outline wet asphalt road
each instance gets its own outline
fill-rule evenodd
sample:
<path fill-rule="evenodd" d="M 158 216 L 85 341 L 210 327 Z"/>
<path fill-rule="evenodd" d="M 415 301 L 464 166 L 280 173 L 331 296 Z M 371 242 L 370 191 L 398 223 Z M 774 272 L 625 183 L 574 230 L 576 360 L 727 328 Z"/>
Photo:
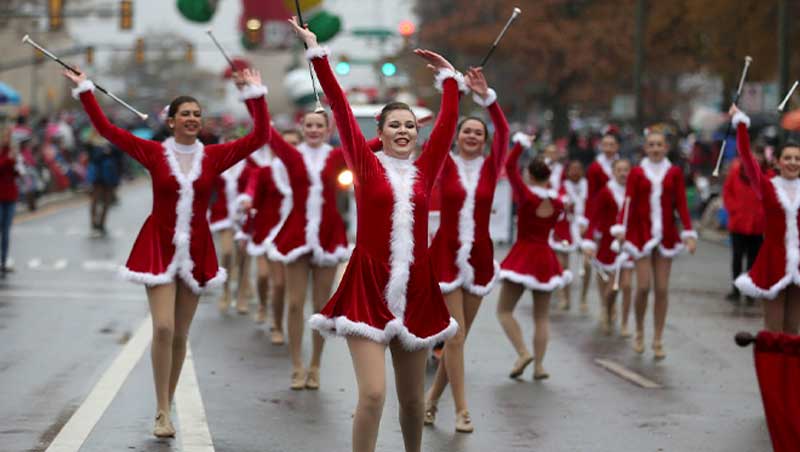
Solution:
<path fill-rule="evenodd" d="M 440 404 L 436 428 L 425 428 L 423 451 L 767 451 L 770 447 L 750 351 L 737 348 L 731 338 L 739 330 L 757 331 L 761 322 L 758 307 L 735 308 L 721 299 L 728 288 L 728 249 L 702 241 L 697 256 L 678 258 L 673 268 L 670 314 L 664 341 L 669 358 L 655 363 L 649 350 L 652 320 L 648 318 L 648 351 L 640 357 L 632 351 L 629 340 L 602 334 L 597 325 L 595 292 L 590 291 L 591 314 L 567 313 L 552 311 L 551 340 L 545 364 L 552 379 L 533 383 L 530 368 L 519 382 L 506 378 L 515 355 L 493 315 L 499 289 L 486 298 L 467 342 L 467 384 L 470 409 L 476 429 L 472 435 L 455 434 L 452 399 L 447 391 Z M 148 314 L 143 288 L 114 278 L 113 266 L 123 262 L 151 204 L 148 184 L 123 189 L 120 206 L 109 214 L 110 238 L 89 238 L 87 205 L 80 203 L 14 225 L 11 251 L 17 269 L 0 284 L 0 451 L 45 450 L 119 356 Z M 356 400 L 354 375 L 344 340 L 329 340 L 323 359 L 322 390 L 293 392 L 288 387 L 290 370 L 287 347 L 269 345 L 268 332 L 246 316 L 218 313 L 214 294 L 204 297 L 192 327 L 191 348 L 202 407 L 199 418 L 207 424 L 212 448 L 196 448 L 180 433 L 175 440 L 156 440 L 150 435 L 155 406 L 148 349 L 131 364 L 133 368 L 83 444 L 82 451 L 349 451 L 351 419 Z M 388 393 L 377 449 L 384 451 L 403 450 L 392 373 L 388 372 Z M 596 365 L 596 358 L 609 359 L 663 386 L 659 389 L 643 389 Z M 532 336 L 531 296 L 526 294 L 515 312 L 529 341 Z M 305 354 L 311 347 L 307 333 Z"/>

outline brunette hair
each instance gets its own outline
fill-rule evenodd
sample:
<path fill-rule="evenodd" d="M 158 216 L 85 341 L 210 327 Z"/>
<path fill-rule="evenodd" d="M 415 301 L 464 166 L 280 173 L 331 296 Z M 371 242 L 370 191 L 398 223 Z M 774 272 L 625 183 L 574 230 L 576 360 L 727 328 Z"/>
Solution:
<path fill-rule="evenodd" d="M 411 112 L 412 116 L 414 116 L 416 122 L 416 116 L 411 108 L 408 104 L 401 102 L 390 102 L 383 107 L 377 119 L 377 125 L 379 130 L 382 130 L 384 126 L 387 117 L 390 112 L 399 110 L 403 110 Z"/>
<path fill-rule="evenodd" d="M 529 163 L 528 168 L 529 173 L 533 179 L 539 182 L 547 181 L 551 174 L 551 170 L 545 161 L 544 157 L 540 155 L 536 157 Z"/>
<path fill-rule="evenodd" d="M 285 129 L 280 131 L 281 136 L 288 135 L 294 135 L 301 142 L 303 138 L 302 135 L 298 130 L 294 129 Z"/>
<path fill-rule="evenodd" d="M 791 147 L 800 148 L 800 144 L 796 141 L 792 140 L 787 140 L 789 141 L 784 142 L 782 146 L 779 147 L 777 152 L 775 154 L 775 159 L 777 160 L 781 158 L 783 151 L 787 148 Z"/>
<path fill-rule="evenodd" d="M 196 98 L 189 96 L 178 96 L 169 104 L 167 116 L 170 118 L 174 118 L 177 113 L 181 105 L 185 103 L 194 103 L 199 106 L 200 104 Z"/>
<path fill-rule="evenodd" d="M 460 133 L 460 132 L 466 121 L 473 120 L 480 122 L 484 130 L 484 134 L 488 142 L 488 129 L 487 125 L 484 120 L 478 117 L 474 116 L 469 116 L 460 120 L 457 126 L 456 134 Z"/>
<path fill-rule="evenodd" d="M 307 117 L 312 114 L 315 114 L 323 117 L 326 125 L 327 127 L 330 124 L 329 119 L 327 112 L 323 111 L 309 111 L 305 113 L 304 113 L 302 117 L 301 123 L 305 121 L 306 117 Z"/>
<path fill-rule="evenodd" d="M 627 163 L 630 167 L 631 165 L 631 161 L 626 158 L 621 158 L 614 160 L 614 162 L 612 164 L 612 171 L 614 170 L 619 163 Z"/>

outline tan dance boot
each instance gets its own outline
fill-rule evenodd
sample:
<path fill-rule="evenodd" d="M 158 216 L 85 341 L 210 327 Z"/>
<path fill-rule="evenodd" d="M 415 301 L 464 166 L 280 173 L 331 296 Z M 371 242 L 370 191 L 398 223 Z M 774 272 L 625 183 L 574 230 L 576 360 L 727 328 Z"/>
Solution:
<path fill-rule="evenodd" d="M 518 357 L 509 375 L 510 378 L 515 379 L 522 375 L 526 367 L 534 360 L 533 356 L 529 355 L 525 355 Z"/>
<path fill-rule="evenodd" d="M 267 306 L 263 304 L 259 304 L 259 306 L 256 314 L 254 319 L 257 324 L 263 324 L 266 322 L 267 312 Z"/>
<path fill-rule="evenodd" d="M 645 348 L 644 343 L 644 332 L 642 331 L 637 331 L 634 338 L 634 342 L 633 347 L 634 347 L 634 351 L 639 354 L 643 353 Z"/>
<path fill-rule="evenodd" d="M 175 437 L 176 431 L 169 417 L 169 413 L 160 410 L 157 414 L 155 420 L 155 424 L 153 432 L 154 436 L 160 438 Z"/>
<path fill-rule="evenodd" d="M 628 324 L 622 323 L 620 329 L 620 336 L 624 338 L 628 338 L 631 337 L 631 333 L 627 325 Z"/>
<path fill-rule="evenodd" d="M 655 339 L 652 345 L 652 348 L 654 352 L 654 359 L 657 360 L 662 360 L 666 358 L 666 353 L 664 349 L 663 344 L 661 340 L 657 340 L 656 342 Z"/>
<path fill-rule="evenodd" d="M 320 385 L 320 369 L 317 367 L 310 367 L 308 370 L 305 381 L 305 388 L 311 390 L 315 390 L 319 389 Z"/>
<path fill-rule="evenodd" d="M 274 345 L 283 345 L 285 341 L 283 332 L 277 328 L 273 327 L 271 330 L 271 343 Z"/>
<path fill-rule="evenodd" d="M 424 425 L 432 425 L 435 423 L 436 415 L 438 410 L 436 401 L 426 399 L 425 402 L 424 421 Z"/>
<path fill-rule="evenodd" d="M 305 389 L 306 385 L 306 372 L 304 368 L 294 369 L 291 375 L 291 381 L 290 388 L 293 390 L 301 390 Z"/>
<path fill-rule="evenodd" d="M 247 315 L 249 312 L 249 298 L 241 294 L 237 294 L 236 309 L 238 314 L 243 315 Z"/>
<path fill-rule="evenodd" d="M 218 308 L 221 313 L 226 313 L 231 303 L 230 291 L 223 291 L 223 293 L 220 298 L 218 302 Z"/>

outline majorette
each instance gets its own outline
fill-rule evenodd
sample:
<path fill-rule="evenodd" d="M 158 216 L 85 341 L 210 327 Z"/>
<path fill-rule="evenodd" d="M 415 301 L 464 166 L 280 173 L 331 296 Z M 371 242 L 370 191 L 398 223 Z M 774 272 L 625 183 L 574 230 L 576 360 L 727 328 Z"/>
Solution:
<path fill-rule="evenodd" d="M 589 225 L 584 234 L 581 244 L 582 249 L 591 249 L 596 251 L 595 256 L 600 267 L 608 273 L 613 274 L 617 269 L 617 260 L 621 260 L 620 264 L 625 268 L 633 268 L 633 263 L 627 253 L 619 253 L 611 248 L 616 239 L 610 231 L 624 207 L 625 199 L 625 187 L 612 178 L 596 194 L 594 201 L 594 212 L 589 221 Z"/>
<path fill-rule="evenodd" d="M 585 178 L 581 178 L 578 182 L 574 182 L 568 179 L 563 180 L 558 191 L 559 197 L 566 209 L 564 213 L 558 220 L 549 239 L 550 246 L 555 250 L 561 252 L 568 253 L 576 250 L 581 242 L 581 228 L 587 227 L 589 222 L 586 216 L 586 204 L 588 196 L 588 186 Z"/>

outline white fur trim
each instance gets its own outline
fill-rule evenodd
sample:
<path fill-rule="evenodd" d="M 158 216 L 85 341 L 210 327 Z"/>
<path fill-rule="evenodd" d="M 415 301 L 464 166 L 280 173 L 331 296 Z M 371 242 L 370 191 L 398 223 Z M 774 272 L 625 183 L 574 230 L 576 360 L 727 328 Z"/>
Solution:
<path fill-rule="evenodd" d="M 522 147 L 526 148 L 530 148 L 532 145 L 532 140 L 530 136 L 521 132 L 516 132 L 512 138 L 512 143 L 519 143 Z"/>
<path fill-rule="evenodd" d="M 607 186 L 613 197 L 617 205 L 618 211 L 624 209 L 624 204 L 626 188 L 625 186 L 620 184 L 612 178 L 608 181 Z"/>
<path fill-rule="evenodd" d="M 94 93 L 95 87 L 94 83 L 90 80 L 85 80 L 80 82 L 76 87 L 72 89 L 72 95 L 74 99 L 79 99 L 80 94 L 89 91 Z"/>
<path fill-rule="evenodd" d="M 443 92 L 443 84 L 446 79 L 451 78 L 455 79 L 458 85 L 458 90 L 465 94 L 469 92 L 469 89 L 467 85 L 464 77 L 462 73 L 449 69 L 442 69 L 437 72 L 435 77 L 434 86 L 439 92 Z"/>
<path fill-rule="evenodd" d="M 315 47 L 311 47 L 306 50 L 305 55 L 306 59 L 309 60 L 326 57 L 330 55 L 330 49 L 326 46 L 319 46 Z"/>
<path fill-rule="evenodd" d="M 225 219 L 214 222 L 210 224 L 210 228 L 211 232 L 217 232 L 222 230 L 229 229 L 234 227 L 232 220 L 226 217 Z"/>
<path fill-rule="evenodd" d="M 400 319 L 395 319 L 388 322 L 382 330 L 363 322 L 355 322 L 344 316 L 329 318 L 321 314 L 313 314 L 308 321 L 310 327 L 318 331 L 324 336 L 328 337 L 335 336 L 360 336 L 379 343 L 387 344 L 396 337 L 406 350 L 412 351 L 432 347 L 436 344 L 444 341 L 455 335 L 458 329 L 458 323 L 451 317 L 448 325 L 445 329 L 434 335 L 426 338 L 421 338 L 410 332 Z"/>
<path fill-rule="evenodd" d="M 549 292 L 562 288 L 572 282 L 572 273 L 568 270 L 564 270 L 561 275 L 556 275 L 550 278 L 550 280 L 546 282 L 541 282 L 533 276 L 525 274 L 521 274 L 510 270 L 502 269 L 500 272 L 500 277 L 501 279 L 520 284 L 531 290 Z"/>
<path fill-rule="evenodd" d="M 589 223 L 589 219 L 588 218 L 584 216 L 581 216 L 576 219 L 576 223 L 581 227 L 588 227 Z"/>
<path fill-rule="evenodd" d="M 271 149 L 268 145 L 264 145 L 249 155 L 249 157 L 259 168 L 263 168 L 271 164 L 273 160 Z"/>
<path fill-rule="evenodd" d="M 660 163 L 653 163 L 646 156 L 640 164 L 646 177 L 650 183 L 649 206 L 651 226 L 651 237 L 649 241 L 645 243 L 641 250 L 631 243 L 627 241 L 623 246 L 635 259 L 639 259 L 650 254 L 655 247 L 660 243 L 663 237 L 662 210 L 661 197 L 663 189 L 663 181 L 672 166 L 670 161 L 665 157 Z M 674 250 L 666 250 L 667 254 Z"/>
<path fill-rule="evenodd" d="M 614 240 L 610 245 L 610 250 L 615 253 L 620 253 L 621 249 L 620 242 L 619 240 Z"/>
<path fill-rule="evenodd" d="M 615 237 L 619 236 L 621 233 L 624 237 L 625 232 L 626 234 L 626 229 L 624 225 L 620 224 L 614 224 L 610 229 L 610 234 Z"/>
<path fill-rule="evenodd" d="M 460 245 L 456 255 L 456 265 L 459 270 L 459 277 L 463 284 L 470 285 L 474 284 L 474 269 L 469 262 L 475 237 L 475 220 L 474 215 L 476 190 L 481 177 L 483 165 L 485 160 L 483 156 L 470 160 L 465 160 L 456 155 L 453 158 L 462 187 L 465 191 L 466 195 L 459 213 L 458 236 Z"/>
<path fill-rule="evenodd" d="M 741 111 L 739 111 L 733 115 L 732 120 L 733 128 L 737 127 L 741 122 L 749 129 L 751 122 L 749 116 Z"/>
<path fill-rule="evenodd" d="M 240 161 L 222 173 L 221 176 L 224 182 L 224 195 L 226 198 L 226 205 L 227 213 L 233 227 L 237 226 L 239 208 L 240 204 L 238 197 L 238 180 L 246 164 L 245 161 Z"/>
<path fill-rule="evenodd" d="M 798 211 L 800 207 L 800 179 L 789 181 L 778 176 L 771 179 L 777 199 L 783 210 L 786 231 L 784 236 L 785 258 L 785 272 L 783 277 L 771 287 L 767 289 L 756 286 L 749 275 L 745 273 L 739 276 L 734 283 L 738 289 L 746 295 L 759 298 L 774 299 L 780 291 L 790 284 L 800 285 L 800 271 L 797 267 L 800 263 L 800 240 L 797 223 Z M 788 196 L 784 187 L 787 183 L 795 185 L 795 199 L 793 200 Z"/>
<path fill-rule="evenodd" d="M 252 203 L 252 196 L 246 193 L 242 193 L 235 197 L 235 203 L 237 207 L 241 209 L 243 204 L 246 202 L 248 202 Z"/>
<path fill-rule="evenodd" d="M 487 108 L 497 101 L 497 96 L 496 92 L 491 88 L 488 89 L 486 100 L 478 95 L 478 94 L 473 92 L 473 101 L 477 104 L 482 107 Z"/>
<path fill-rule="evenodd" d="M 554 199 L 558 198 L 558 193 L 553 189 L 546 189 L 542 187 L 527 185 L 530 192 L 542 199 Z"/>
<path fill-rule="evenodd" d="M 452 281 L 448 282 L 439 282 L 440 291 L 444 294 L 448 294 L 463 286 L 463 278 L 458 277 Z"/>
<path fill-rule="evenodd" d="M 487 284 L 482 286 L 474 284 L 470 284 L 465 287 L 466 291 L 476 296 L 483 297 L 489 294 L 493 289 L 496 285 L 500 278 L 500 266 L 497 260 L 493 261 L 494 272 L 491 280 Z"/>
<path fill-rule="evenodd" d="M 271 260 L 287 264 L 294 262 L 302 256 L 312 251 L 312 246 L 306 244 L 299 247 L 292 249 L 288 253 L 284 254 L 279 251 L 276 247 L 272 247 L 268 252 L 268 256 Z"/>
<path fill-rule="evenodd" d="M 672 258 L 683 252 L 685 250 L 685 246 L 681 243 L 676 243 L 673 248 L 665 248 L 663 245 L 659 244 L 658 248 L 661 255 L 667 258 Z"/>
<path fill-rule="evenodd" d="M 555 241 L 554 237 L 552 230 L 548 238 L 548 243 L 551 248 L 556 251 L 564 253 L 569 253 L 577 250 L 579 246 L 579 242 L 574 241 L 561 240 L 563 241 Z"/>
<path fill-rule="evenodd" d="M 596 158 L 596 161 L 599 165 L 603 171 L 609 178 L 613 180 L 613 163 L 619 158 L 618 155 L 613 159 L 609 160 L 604 153 L 599 153 Z"/>
<path fill-rule="evenodd" d="M 417 168 L 412 161 L 393 158 L 381 152 L 376 154 L 385 172 L 385 176 L 393 191 L 394 203 L 391 221 L 392 227 L 390 233 L 390 271 L 389 280 L 385 289 L 385 298 L 389 309 L 396 318 L 402 320 L 405 312 L 408 279 L 410 275 L 410 268 L 414 260 L 414 238 L 413 233 L 414 219 L 413 186 L 417 182 L 418 172 Z"/>
<path fill-rule="evenodd" d="M 685 230 L 681 232 L 680 236 L 681 240 L 686 240 L 687 238 L 691 238 L 696 240 L 698 239 L 698 235 L 696 231 L 692 230 Z"/>
<path fill-rule="evenodd" d="M 261 97 L 266 96 L 268 92 L 268 88 L 264 85 L 259 85 L 247 84 L 241 91 L 239 97 L 240 101 L 244 101 L 252 99 L 257 99 Z"/>
<path fill-rule="evenodd" d="M 242 230 L 241 229 L 237 229 L 234 235 L 234 240 L 237 241 L 249 241 L 250 239 L 250 235 Z"/>
<path fill-rule="evenodd" d="M 597 249 L 597 245 L 594 241 L 588 240 L 582 240 L 580 244 L 581 249 L 584 251 L 596 251 Z"/>
<path fill-rule="evenodd" d="M 252 238 L 248 241 L 246 249 L 247 253 L 251 256 L 260 256 L 265 255 L 269 252 L 272 245 L 272 241 L 265 240 L 260 243 L 254 243 Z"/>

